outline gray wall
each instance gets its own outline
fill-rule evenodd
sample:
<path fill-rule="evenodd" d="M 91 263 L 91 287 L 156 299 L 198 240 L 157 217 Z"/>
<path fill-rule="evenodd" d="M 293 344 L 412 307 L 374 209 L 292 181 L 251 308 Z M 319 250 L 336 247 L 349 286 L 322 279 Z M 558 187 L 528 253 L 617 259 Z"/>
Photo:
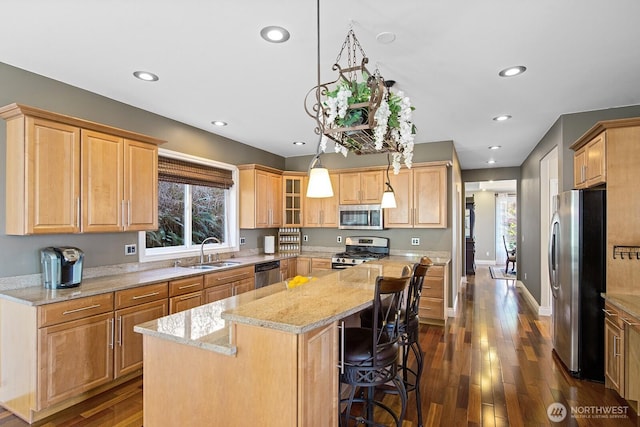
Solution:
<path fill-rule="evenodd" d="M 284 158 L 166 118 L 63 83 L 0 63 L 0 106 L 16 102 L 118 127 L 167 140 L 164 148 L 233 164 L 258 163 L 277 168 L 284 168 Z M 40 248 L 52 245 L 73 245 L 85 250 L 85 266 L 90 267 L 137 262 L 137 256 L 124 256 L 124 244 L 137 243 L 137 233 L 125 233 L 33 236 L 5 236 L 4 214 L 5 210 L 5 186 L 6 122 L 0 119 L 0 163 L 3 167 L 0 176 L 0 254 L 0 277 L 38 273 L 40 269 L 38 254 Z M 273 230 L 243 230 L 240 234 L 248 238 L 245 248 L 262 247 L 261 236 Z"/>
<path fill-rule="evenodd" d="M 492 261 L 496 260 L 495 242 L 496 202 L 496 193 L 485 191 L 473 192 L 474 200 L 474 207 L 475 219 L 474 226 L 475 258 L 476 261 Z"/>
<path fill-rule="evenodd" d="M 560 191 L 565 191 L 573 188 L 573 151 L 568 148 L 581 136 L 598 121 L 620 118 L 635 117 L 640 116 L 640 105 L 569 114 L 561 116 L 553 125 L 532 151 L 521 166 L 521 181 L 518 190 L 518 244 L 518 278 L 522 281 L 536 301 L 540 302 L 541 291 L 540 286 L 540 253 L 541 249 L 540 234 L 540 160 L 556 146 L 559 146 L 558 155 L 559 170 L 558 174 Z M 526 273 L 528 279 L 523 279 Z"/>

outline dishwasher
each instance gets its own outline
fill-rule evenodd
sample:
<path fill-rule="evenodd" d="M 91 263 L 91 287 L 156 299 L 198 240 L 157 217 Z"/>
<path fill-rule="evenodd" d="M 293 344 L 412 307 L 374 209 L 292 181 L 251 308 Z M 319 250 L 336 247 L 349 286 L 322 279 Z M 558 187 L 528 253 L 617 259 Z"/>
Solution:
<path fill-rule="evenodd" d="M 279 260 L 275 261 L 271 261 L 262 263 L 255 264 L 255 287 L 256 289 L 273 284 L 281 281 L 280 266 L 280 261 Z"/>

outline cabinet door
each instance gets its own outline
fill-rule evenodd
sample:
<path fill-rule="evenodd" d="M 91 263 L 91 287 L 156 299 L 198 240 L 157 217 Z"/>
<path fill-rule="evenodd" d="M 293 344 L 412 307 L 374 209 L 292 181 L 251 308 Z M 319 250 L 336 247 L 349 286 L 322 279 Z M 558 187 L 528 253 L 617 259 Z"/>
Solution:
<path fill-rule="evenodd" d="M 306 276 L 308 276 L 311 272 L 311 258 L 307 257 L 298 257 L 297 260 L 296 265 L 296 269 L 297 275 Z"/>
<path fill-rule="evenodd" d="M 255 283 L 254 279 L 244 279 L 233 283 L 233 295 L 238 295 L 255 289 Z"/>
<path fill-rule="evenodd" d="M 158 150 L 156 145 L 129 140 L 124 140 L 124 194 L 125 212 L 124 231 L 135 231 L 154 230 L 158 228 L 158 198 L 157 194 L 158 188 L 158 169 L 157 154 Z"/>
<path fill-rule="evenodd" d="M 143 342 L 142 335 L 133 331 L 133 327 L 138 324 L 157 319 L 168 314 L 168 303 L 166 299 L 143 304 L 116 311 L 116 341 L 114 363 L 114 379 L 142 368 L 143 352 Z"/>
<path fill-rule="evenodd" d="M 605 322 L 604 335 L 605 333 L 605 369 L 606 385 L 615 390 L 624 398 L 623 368 L 624 366 L 623 353 L 624 343 L 622 338 L 621 329 L 608 318 Z"/>
<path fill-rule="evenodd" d="M 394 191 L 397 207 L 390 209 L 385 209 L 384 214 L 384 218 L 385 226 L 391 228 L 413 228 L 412 220 L 413 208 L 413 170 L 401 169 L 397 175 L 390 173 L 389 178 Z"/>
<path fill-rule="evenodd" d="M 586 186 L 589 187 L 597 185 L 606 182 L 606 144 L 605 133 L 603 132 L 588 143 L 586 151 Z"/>
<path fill-rule="evenodd" d="M 339 185 L 340 191 L 339 198 L 340 204 L 360 204 L 360 173 L 341 173 L 339 176 Z"/>
<path fill-rule="evenodd" d="M 278 227 L 282 225 L 283 219 L 282 189 L 282 176 L 273 174 L 269 174 L 270 185 L 269 190 L 269 200 L 270 218 L 269 227 Z"/>
<path fill-rule="evenodd" d="M 360 173 L 360 203 L 371 204 L 379 204 L 381 201 L 382 195 L 384 188 L 383 175 L 383 171 L 372 171 L 370 172 L 364 172 Z"/>
<path fill-rule="evenodd" d="M 169 298 L 169 308 L 170 314 L 172 314 L 183 311 L 193 308 L 197 307 L 203 304 L 203 296 L 202 291 L 199 291 L 191 293 Z"/>
<path fill-rule="evenodd" d="M 113 312 L 42 328 L 38 332 L 38 367 L 37 411 L 59 402 L 111 381 L 113 377 L 113 353 L 114 333 Z"/>
<path fill-rule="evenodd" d="M 586 187 L 586 170 L 587 164 L 586 159 L 586 147 L 583 147 L 574 153 L 574 188 L 581 189 Z"/>
<path fill-rule="evenodd" d="M 302 191 L 303 187 L 303 176 L 284 176 L 283 179 L 284 215 L 283 222 L 283 226 L 288 227 L 301 227 L 303 219 L 302 215 L 303 211 L 302 201 L 303 201 Z"/>
<path fill-rule="evenodd" d="M 330 178 L 334 195 L 332 198 L 305 198 L 304 205 L 304 227 L 338 227 L 338 208 L 340 197 L 340 175 L 336 174 L 330 174 Z M 304 177 L 304 193 L 305 195 L 308 184 L 308 178 Z"/>
<path fill-rule="evenodd" d="M 224 284 L 211 287 L 204 290 L 204 304 L 206 304 L 224 299 L 233 296 L 233 283 Z"/>
<path fill-rule="evenodd" d="M 272 182 L 270 173 L 262 171 L 255 171 L 255 197 L 256 201 L 255 220 L 256 228 L 267 228 L 271 226 L 271 216 L 273 215 L 272 206 Z"/>
<path fill-rule="evenodd" d="M 124 205 L 123 204 L 123 139 L 112 135 L 82 129 L 82 156 L 81 169 L 82 191 L 82 232 L 113 232 L 122 230 Z"/>
<path fill-rule="evenodd" d="M 27 136 L 26 157 L 19 163 L 11 153 L 16 149 L 8 140 L 6 169 L 7 189 L 7 200 L 15 202 L 6 204 L 6 224 L 7 234 L 76 233 L 80 231 L 80 139 L 80 128 L 40 119 L 26 118 Z M 26 176 L 26 190 L 21 182 Z M 22 149 L 22 142 L 17 149 Z M 14 194 L 14 189 L 19 192 Z"/>
<path fill-rule="evenodd" d="M 298 397 L 300 404 L 300 411 L 298 415 L 298 426 L 337 426 L 339 386 L 339 377 L 336 372 L 339 351 L 338 346 L 338 328 L 336 322 L 326 326 L 322 327 L 299 336 L 298 357 Z"/>
<path fill-rule="evenodd" d="M 311 265 L 311 273 L 322 271 L 330 270 L 332 269 L 331 264 L 331 259 L 319 258 L 312 258 Z"/>
<path fill-rule="evenodd" d="M 414 227 L 425 228 L 447 228 L 447 181 L 446 166 L 430 166 L 413 170 L 414 178 Z"/>

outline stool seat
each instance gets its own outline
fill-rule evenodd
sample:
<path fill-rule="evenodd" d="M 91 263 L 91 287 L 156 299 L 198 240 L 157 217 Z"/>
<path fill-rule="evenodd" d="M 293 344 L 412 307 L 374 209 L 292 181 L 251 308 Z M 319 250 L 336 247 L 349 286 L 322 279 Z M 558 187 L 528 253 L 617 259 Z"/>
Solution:
<path fill-rule="evenodd" d="M 374 362 L 378 365 L 384 365 L 392 362 L 397 358 L 398 348 L 397 342 L 393 342 L 391 345 L 387 346 L 376 352 L 374 360 L 372 353 L 371 342 L 372 330 L 369 328 L 346 328 L 345 333 L 345 342 L 348 343 L 344 351 L 344 361 L 348 363 L 359 364 L 362 366 L 371 366 Z M 388 336 L 384 340 L 389 341 Z"/>

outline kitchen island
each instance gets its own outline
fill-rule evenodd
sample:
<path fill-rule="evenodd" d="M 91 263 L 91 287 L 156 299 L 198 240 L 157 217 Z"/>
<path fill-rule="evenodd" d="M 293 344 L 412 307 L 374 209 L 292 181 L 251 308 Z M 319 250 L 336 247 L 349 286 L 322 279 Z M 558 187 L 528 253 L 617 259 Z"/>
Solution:
<path fill-rule="evenodd" d="M 136 326 L 134 330 L 144 335 L 144 425 L 148 427 L 167 425 L 300 426 L 337 426 L 338 402 L 338 323 L 372 304 L 375 280 L 380 275 L 399 276 L 404 266 L 418 262 L 418 257 L 401 259 L 373 261 L 349 269 L 329 271 L 301 286 L 291 289 L 280 283 Z"/>

